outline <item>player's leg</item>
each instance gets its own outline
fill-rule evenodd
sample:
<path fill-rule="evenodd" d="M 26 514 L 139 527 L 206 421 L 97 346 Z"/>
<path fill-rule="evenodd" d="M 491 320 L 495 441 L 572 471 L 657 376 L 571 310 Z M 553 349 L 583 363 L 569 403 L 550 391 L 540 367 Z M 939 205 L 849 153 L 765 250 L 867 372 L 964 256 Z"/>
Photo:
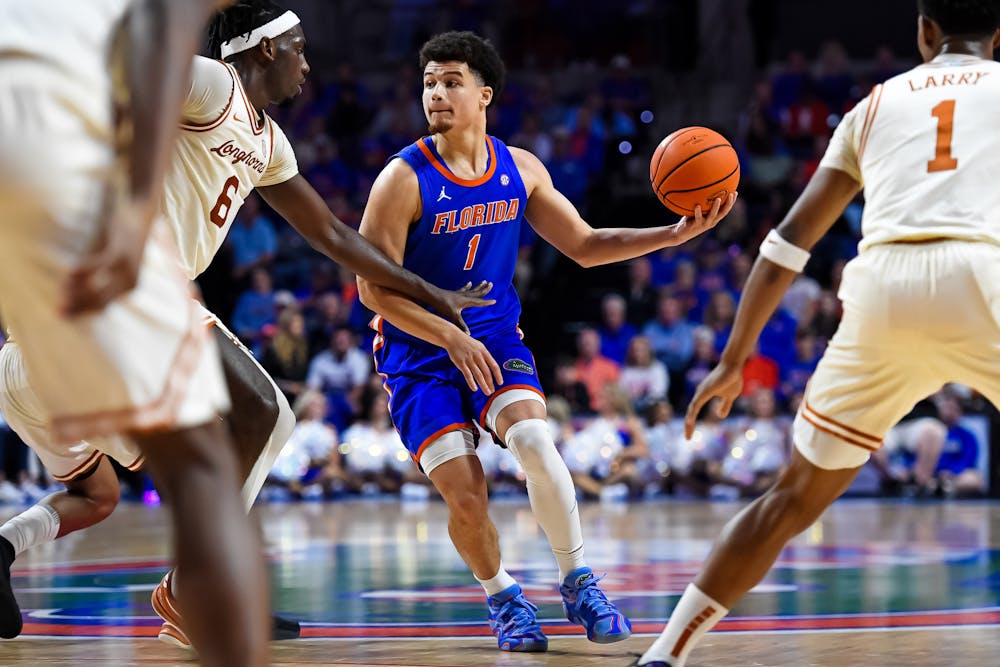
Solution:
<path fill-rule="evenodd" d="M 499 395 L 487 409 L 487 426 L 497 434 L 515 456 L 524 471 L 529 499 L 534 516 L 546 534 L 560 570 L 560 590 L 568 620 L 586 627 L 588 639 L 601 643 L 610 643 L 627 639 L 631 634 L 631 622 L 608 599 L 598 585 L 600 580 L 586 563 L 584 556 L 584 546 L 576 494 L 570 473 L 556 447 L 547 423 L 544 403 L 538 393 L 523 389 L 512 389 Z"/>
<path fill-rule="evenodd" d="M 147 468 L 172 510 L 177 569 L 184 574 L 178 581 L 179 610 L 188 621 L 186 630 L 198 651 L 201 662 L 206 665 L 267 665 L 266 633 L 267 587 L 259 541 L 240 501 L 236 458 L 228 443 L 224 424 L 211 422 L 202 426 L 166 433 L 144 435 L 135 439 L 146 457 Z"/>
<path fill-rule="evenodd" d="M 924 332 L 930 287 L 919 284 L 920 277 L 934 274 L 923 266 L 892 266 L 895 256 L 880 257 L 874 252 L 860 258 L 862 268 L 897 276 L 916 276 L 912 282 L 901 282 L 876 291 L 869 286 L 880 283 L 865 270 L 847 269 L 841 294 L 845 304 L 845 317 L 813 376 L 792 428 L 795 450 L 790 467 L 770 490 L 728 522 L 723 529 L 695 582 L 688 586 L 671 615 L 665 630 L 636 664 L 653 667 L 682 667 L 694 646 L 768 571 L 789 539 L 806 529 L 846 488 L 872 452 L 878 449 L 887 431 L 921 399 L 939 388 L 943 381 L 931 362 L 937 354 L 937 347 Z M 850 289 L 860 283 L 862 290 Z"/>
<path fill-rule="evenodd" d="M 535 518 L 546 534 L 560 571 L 560 589 L 568 619 L 584 626 L 591 641 L 609 643 L 627 639 L 631 633 L 631 623 L 607 598 L 597 584 L 599 580 L 584 560 L 584 546 L 576 494 L 571 474 L 557 448 L 548 425 L 545 404 L 533 357 L 514 331 L 510 334 L 492 337 L 483 342 L 504 370 L 504 385 L 488 399 L 477 392 L 473 400 L 480 422 L 500 439 L 514 455 L 524 471 L 529 499 Z"/>
<path fill-rule="evenodd" d="M 500 569 L 500 552 L 497 531 L 488 514 L 488 499 L 487 486 L 482 467 L 471 443 L 471 432 L 454 431 L 443 436 L 425 451 L 424 465 L 429 466 L 432 455 L 472 450 L 472 454 L 464 453 L 432 466 L 427 475 L 448 506 L 448 527 L 449 535 L 458 552 L 478 580 L 485 581 L 493 579 Z M 497 593 L 515 582 L 510 578 L 506 584 L 494 590 L 487 589 L 488 594 Z"/>
<path fill-rule="evenodd" d="M 202 308 L 202 314 L 211 325 L 219 350 L 232 408 L 227 421 L 236 456 L 240 479 L 244 480 L 241 494 L 245 510 L 249 512 L 272 467 L 295 425 L 294 415 L 284 396 L 242 343 L 210 313 Z M 162 580 L 152 596 L 154 610 L 165 620 L 159 634 L 161 640 L 183 648 L 190 648 L 191 643 L 187 633 L 192 620 L 186 619 L 178 612 L 176 599 L 179 594 L 178 582 L 186 578 L 183 572 L 179 576 L 172 570 Z M 271 638 L 277 640 L 297 638 L 301 628 L 297 622 L 274 616 L 271 623 Z"/>
<path fill-rule="evenodd" d="M 548 641 L 536 620 L 537 607 L 527 600 L 520 587 L 502 564 L 496 528 L 488 514 L 488 490 L 482 466 L 475 452 L 471 429 L 446 433 L 427 446 L 421 456 L 421 464 L 448 507 L 449 515 L 448 528 L 452 542 L 486 592 L 490 624 L 501 651 L 536 652 L 547 650 Z"/>
<path fill-rule="evenodd" d="M 376 370 L 383 376 L 390 398 L 389 405 L 391 417 L 408 451 L 446 502 L 449 512 L 449 533 L 456 548 L 486 591 L 490 624 L 501 651 L 543 651 L 547 649 L 547 640 L 535 618 L 536 607 L 527 600 L 518 585 L 502 566 L 496 529 L 487 512 L 488 496 L 483 468 L 476 453 L 471 416 L 465 404 L 465 383 L 446 355 L 437 347 L 392 342 L 381 346 L 377 338 L 375 354 Z"/>
<path fill-rule="evenodd" d="M 66 534 L 94 525 L 109 516 L 118 504 L 120 493 L 117 477 L 109 461 L 100 455 L 97 464 L 77 478 L 66 482 L 67 490 L 51 494 L 28 509 L 5 522 L 0 528 L 0 637 L 13 638 L 21 633 L 23 619 L 10 582 L 10 568 L 17 555 L 35 546 L 50 542 Z"/>
<path fill-rule="evenodd" d="M 213 330 L 220 350 L 223 368 L 232 405 L 229 421 L 230 432 L 237 454 L 243 484 L 243 498 L 248 512 L 251 508 L 277 458 L 295 426 L 294 414 L 284 395 L 246 347 L 214 315 L 208 314 L 214 321 Z"/>

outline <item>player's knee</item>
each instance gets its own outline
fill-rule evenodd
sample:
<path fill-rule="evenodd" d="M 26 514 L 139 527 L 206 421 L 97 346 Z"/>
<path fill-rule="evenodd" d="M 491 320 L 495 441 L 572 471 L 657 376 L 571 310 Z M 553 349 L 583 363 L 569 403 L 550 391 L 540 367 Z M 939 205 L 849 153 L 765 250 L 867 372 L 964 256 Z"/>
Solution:
<path fill-rule="evenodd" d="M 547 422 L 541 419 L 527 419 L 516 423 L 509 427 L 505 435 L 507 447 L 515 454 L 526 474 L 529 478 L 534 474 L 545 474 L 566 467 L 556 448 L 550 431 Z"/>
<path fill-rule="evenodd" d="M 488 492 L 485 483 L 480 486 L 451 492 L 444 496 L 451 518 L 462 523 L 479 524 L 488 517 Z"/>

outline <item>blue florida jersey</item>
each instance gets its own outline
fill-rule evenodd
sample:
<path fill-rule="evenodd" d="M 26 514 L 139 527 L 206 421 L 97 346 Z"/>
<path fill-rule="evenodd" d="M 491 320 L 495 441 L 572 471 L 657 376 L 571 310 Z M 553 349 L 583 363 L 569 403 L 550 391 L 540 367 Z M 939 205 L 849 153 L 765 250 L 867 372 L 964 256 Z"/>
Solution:
<path fill-rule="evenodd" d="M 393 156 L 405 160 L 417 174 L 422 202 L 421 218 L 409 229 L 402 266 L 433 284 L 446 289 L 459 289 L 467 283 L 493 282 L 493 288 L 486 298 L 497 299 L 494 306 L 468 309 L 462 313 L 473 337 L 480 338 L 504 330 L 515 331 L 522 307 L 512 284 L 527 197 L 523 182 L 508 148 L 496 138 L 487 135 L 488 162 L 485 174 L 476 180 L 465 180 L 453 174 L 438 154 L 431 138 L 425 137 Z M 377 317 L 375 325 L 387 340 L 418 340 Z"/>

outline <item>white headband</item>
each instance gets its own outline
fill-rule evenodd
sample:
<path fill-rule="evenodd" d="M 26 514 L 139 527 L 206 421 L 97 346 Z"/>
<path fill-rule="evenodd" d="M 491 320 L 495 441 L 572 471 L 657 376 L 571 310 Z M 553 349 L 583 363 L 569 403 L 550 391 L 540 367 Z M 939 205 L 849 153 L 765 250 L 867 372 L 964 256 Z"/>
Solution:
<path fill-rule="evenodd" d="M 256 47 L 264 38 L 273 39 L 301 23 L 299 18 L 293 11 L 286 11 L 285 13 L 262 26 L 255 29 L 246 36 L 238 36 L 221 45 L 221 54 L 223 60 L 233 55 Z"/>

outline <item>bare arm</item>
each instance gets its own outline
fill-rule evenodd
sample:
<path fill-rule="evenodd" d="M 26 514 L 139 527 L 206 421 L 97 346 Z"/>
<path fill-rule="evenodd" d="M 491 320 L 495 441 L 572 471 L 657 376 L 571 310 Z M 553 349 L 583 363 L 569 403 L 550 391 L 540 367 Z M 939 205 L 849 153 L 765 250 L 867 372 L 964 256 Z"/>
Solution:
<path fill-rule="evenodd" d="M 738 308 L 731 335 L 721 356 L 719 364 L 698 387 L 686 414 L 685 429 L 688 439 L 692 435 L 696 419 L 702 407 L 716 396 L 721 397 L 720 416 L 726 416 L 742 387 L 742 367 L 749 357 L 762 330 L 777 308 L 786 291 L 798 274 L 758 255 L 749 277 Z M 816 172 L 777 230 L 784 239 L 801 248 L 809 250 L 817 243 L 836 221 L 859 190 L 861 185 L 846 172 L 823 167 Z"/>
<path fill-rule="evenodd" d="M 732 208 L 737 195 L 731 194 L 726 201 L 717 200 L 705 217 L 699 209 L 693 218 L 684 217 L 674 225 L 651 228 L 612 228 L 594 229 L 583 219 L 571 202 L 554 188 L 550 175 L 540 161 L 532 153 L 512 147 L 511 152 L 520 171 L 528 193 L 528 202 L 525 212 L 527 220 L 544 239 L 582 266 L 589 267 L 631 259 L 665 247 L 679 245 L 716 225 Z"/>
<path fill-rule="evenodd" d="M 232 0 L 141 0 L 125 16 L 127 109 L 132 128 L 131 142 L 127 148 L 128 180 L 121 199 L 116 192 L 108 192 L 109 211 L 102 237 L 77 269 L 68 274 L 63 290 L 61 310 L 67 317 L 98 310 L 134 288 L 151 225 L 160 208 L 164 176 L 171 159 L 182 103 L 188 87 L 192 58 L 198 48 L 205 25 L 216 10 L 229 5 Z"/>
<path fill-rule="evenodd" d="M 376 284 L 358 275 L 359 296 L 365 305 L 405 332 L 447 350 L 453 361 L 466 377 L 471 389 L 475 390 L 477 384 L 489 394 L 493 391 L 493 376 L 499 384 L 503 380 L 498 366 L 482 345 L 452 323 L 441 318 L 396 292 Z M 419 186 L 416 175 L 403 160 L 393 160 L 378 177 L 372 188 L 360 228 L 360 234 L 394 261 L 402 263 L 409 225 L 420 216 L 421 204 Z M 469 357 L 457 357 L 467 352 Z"/>
<path fill-rule="evenodd" d="M 284 218 L 318 251 L 355 273 L 359 278 L 402 294 L 434 308 L 462 328 L 461 310 L 466 307 L 486 304 L 479 299 L 440 289 L 407 270 L 365 239 L 356 231 L 341 221 L 331 212 L 322 198 L 300 174 L 280 184 L 257 188 L 258 192 L 276 212 Z M 413 304 L 417 310 L 424 310 Z"/>

